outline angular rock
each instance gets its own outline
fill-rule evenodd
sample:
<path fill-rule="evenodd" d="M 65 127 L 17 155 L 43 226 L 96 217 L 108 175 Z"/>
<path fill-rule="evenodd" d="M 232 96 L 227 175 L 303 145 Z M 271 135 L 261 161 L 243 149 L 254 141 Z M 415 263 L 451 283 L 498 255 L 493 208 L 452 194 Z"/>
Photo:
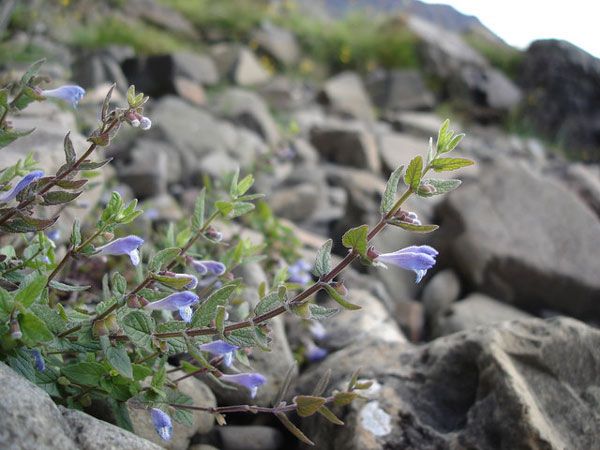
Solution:
<path fill-rule="evenodd" d="M 435 104 L 435 99 L 432 93 L 424 84 L 421 74 L 418 70 L 407 69 L 405 70 L 377 71 L 373 73 L 368 77 L 366 85 L 368 91 L 375 105 L 379 108 L 386 111 L 423 110 L 431 110 Z"/>
<path fill-rule="evenodd" d="M 592 211 L 573 194 L 560 185 L 512 163 L 497 164 L 483 171 L 477 181 L 471 180 L 448 197 L 438 210 L 442 232 L 452 233 L 449 256 L 472 284 L 492 296 L 529 310 L 548 308 L 565 312 L 578 317 L 600 317 L 600 279 L 597 272 L 597 263 L 600 252 L 600 223 Z"/>
<path fill-rule="evenodd" d="M 379 151 L 382 161 L 387 173 L 390 173 L 403 164 L 405 169 L 416 154 L 425 155 L 428 148 L 428 144 L 427 140 L 421 137 L 417 137 L 413 135 L 401 133 L 388 133 L 378 136 L 378 141 Z"/>
<path fill-rule="evenodd" d="M 427 317 L 431 318 L 443 313 L 448 310 L 455 301 L 458 300 L 461 290 L 461 286 L 459 278 L 452 269 L 445 269 L 435 274 L 425 286 L 421 299 L 423 303 Z"/>
<path fill-rule="evenodd" d="M 576 164 L 570 164 L 566 169 L 565 177 L 567 183 L 600 218 L 600 166 L 585 165 L 580 163 Z"/>
<path fill-rule="evenodd" d="M 246 48 L 241 48 L 238 53 L 236 60 L 232 69 L 231 77 L 233 82 L 244 87 L 253 86 L 265 83 L 271 78 L 271 74 L 263 67 L 253 52 Z"/>
<path fill-rule="evenodd" d="M 131 152 L 131 162 L 123 167 L 117 159 L 117 172 L 120 180 L 132 188 L 135 194 L 140 200 L 145 198 L 157 196 L 166 193 L 167 185 L 167 181 L 174 181 L 178 179 L 181 173 L 181 168 L 175 169 L 174 166 L 180 165 L 177 159 L 168 157 L 169 147 L 161 142 L 142 138 Z"/>
<path fill-rule="evenodd" d="M 363 345 L 345 349 L 332 355 L 319 365 L 311 368 L 300 378 L 298 392 L 307 392 L 326 369 L 332 369 L 332 387 L 342 387 L 357 366 L 362 366 L 361 378 L 377 380 L 375 384 L 366 394 L 368 400 L 355 402 L 344 411 L 338 407 L 334 410 L 346 423 L 345 427 L 337 427 L 316 416 L 302 422 L 299 427 L 323 449 L 374 450 L 397 448 L 434 449 L 457 448 L 476 448 L 482 450 L 529 448 L 556 450 L 567 448 L 593 448 L 600 439 L 600 415 L 597 410 L 598 401 L 597 370 L 600 360 L 595 350 L 600 343 L 600 331 L 572 319 L 559 318 L 548 320 L 530 319 L 477 328 L 438 339 L 426 345 L 417 347 L 380 343 L 369 346 Z"/>
<path fill-rule="evenodd" d="M 270 206 L 278 217 L 282 217 L 297 222 L 310 220 L 317 209 L 322 198 L 323 191 L 316 185 L 312 183 L 302 183 L 289 187 L 285 187 L 279 189 L 268 197 L 268 201 Z"/>
<path fill-rule="evenodd" d="M 218 428 L 219 435 L 221 439 L 223 450 L 278 450 L 283 443 L 283 438 L 282 434 L 278 429 L 270 427 L 258 425 L 243 426 L 237 425 L 230 425 Z"/>
<path fill-rule="evenodd" d="M 338 120 L 330 120 L 322 124 L 312 127 L 310 131 L 310 141 L 324 159 L 343 165 L 355 167 L 370 170 L 375 173 L 379 172 L 381 165 L 374 136 L 365 128 L 356 122 L 346 122 Z"/>
<path fill-rule="evenodd" d="M 323 87 L 319 97 L 329 108 L 333 112 L 340 115 L 354 118 L 369 122 L 373 122 L 375 118 L 375 114 L 369 97 L 359 76 L 353 72 L 343 72 L 328 80 Z"/>
<path fill-rule="evenodd" d="M 116 450 L 124 448 L 135 450 L 157 450 L 162 448 L 136 435 L 90 416 L 82 412 L 56 406 L 47 393 L 0 361 L 0 385 L 5 387 L 2 391 L 2 402 L 0 406 L 0 447 L 4 449 L 21 449 L 26 450 L 49 449 L 80 450 Z"/>
<path fill-rule="evenodd" d="M 596 161 L 600 160 L 600 117 L 597 106 L 600 95 L 600 60 L 566 41 L 549 39 L 534 41 L 525 53 L 519 80 L 528 100 L 524 106 L 525 119 L 540 133 L 552 139 L 559 139 L 572 154 Z"/>
<path fill-rule="evenodd" d="M 258 95 L 251 91 L 238 88 L 230 88 L 220 95 L 215 102 L 214 108 L 217 113 L 239 125 L 243 126 L 253 131 L 263 138 L 270 145 L 274 146 L 279 142 L 280 137 L 277 125 L 270 113 L 265 103 Z"/>
<path fill-rule="evenodd" d="M 290 31 L 275 25 L 269 22 L 264 22 L 259 29 L 252 34 L 252 39 L 257 45 L 259 50 L 266 53 L 281 65 L 286 66 L 293 66 L 298 62 L 300 55 L 300 48 L 296 38 Z"/>
<path fill-rule="evenodd" d="M 437 337 L 446 335 L 476 327 L 482 325 L 490 325 L 506 321 L 531 318 L 531 315 L 506 304 L 479 293 L 473 293 L 466 298 L 450 306 L 447 310 L 441 311 L 431 320 L 432 336 Z"/>

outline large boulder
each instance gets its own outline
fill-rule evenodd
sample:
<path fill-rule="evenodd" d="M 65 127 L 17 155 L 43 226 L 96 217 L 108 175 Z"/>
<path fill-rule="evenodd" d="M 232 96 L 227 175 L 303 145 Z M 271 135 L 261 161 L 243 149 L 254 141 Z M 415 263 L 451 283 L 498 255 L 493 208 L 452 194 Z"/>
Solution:
<path fill-rule="evenodd" d="M 7 449 L 35 450 L 42 449 L 87 450 L 117 450 L 125 448 L 133 450 L 159 450 L 161 447 L 131 433 L 81 412 L 56 406 L 48 394 L 43 390 L 0 361 L 0 383 L 2 387 L 2 401 L 0 405 L 0 448 Z"/>
<path fill-rule="evenodd" d="M 300 48 L 296 38 L 290 31 L 275 25 L 269 22 L 264 22 L 252 35 L 252 40 L 257 46 L 259 50 L 266 53 L 278 63 L 283 66 L 292 66 L 296 64 L 300 57 Z"/>
<path fill-rule="evenodd" d="M 414 110 L 431 110 L 435 104 L 435 99 L 432 93 L 426 86 L 419 71 L 411 69 L 404 70 L 380 71 L 373 72 L 367 79 L 367 88 L 375 105 L 383 110 L 391 111 Z"/>
<path fill-rule="evenodd" d="M 320 100 L 327 105 L 331 112 L 342 116 L 354 118 L 369 122 L 374 121 L 375 115 L 372 104 L 359 75 L 353 72 L 345 72 L 338 74 L 326 81 L 320 94 Z"/>
<path fill-rule="evenodd" d="M 575 150 L 571 151 L 595 160 L 600 160 L 600 113 L 597 106 L 600 101 L 600 60 L 566 41 L 554 40 L 541 40 L 533 42 L 526 52 L 521 71 L 520 82 L 524 90 L 527 100 L 524 105 L 526 118 L 537 131 L 551 138 L 560 140 L 569 149 L 580 147 L 579 151 Z"/>
<path fill-rule="evenodd" d="M 600 364 L 597 348 L 600 343 L 600 331 L 573 319 L 557 318 L 545 321 L 536 319 L 506 322 L 490 327 L 481 327 L 448 336 L 419 347 L 380 342 L 364 342 L 333 354 L 318 366 L 311 367 L 299 380 L 298 393 L 310 392 L 316 381 L 328 369 L 332 370 L 331 388 L 343 388 L 354 370 L 362 366 L 361 377 L 374 380 L 375 384 L 365 394 L 366 400 L 358 400 L 345 410 L 338 408 L 334 410 L 345 422 L 345 427 L 337 427 L 316 416 L 299 425 L 323 450 L 343 449 L 353 450 L 474 448 L 484 450 L 594 448 L 600 440 L 599 390 L 597 368 Z"/>
<path fill-rule="evenodd" d="M 598 256 L 600 252 L 600 223 L 595 215 L 579 198 L 559 184 L 512 163 L 498 161 L 495 165 L 482 171 L 477 181 L 472 180 L 448 196 L 438 209 L 441 220 L 441 233 L 452 233 L 446 240 L 449 244 L 448 256 L 473 286 L 492 296 L 529 310 L 554 309 L 579 317 L 600 317 L 600 278 L 598 274 Z"/>

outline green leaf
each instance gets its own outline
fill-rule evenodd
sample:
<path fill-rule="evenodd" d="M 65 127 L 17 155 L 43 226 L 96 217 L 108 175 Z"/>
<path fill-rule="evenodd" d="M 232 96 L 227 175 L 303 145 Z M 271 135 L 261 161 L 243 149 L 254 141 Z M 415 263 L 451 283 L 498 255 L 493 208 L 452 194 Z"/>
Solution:
<path fill-rule="evenodd" d="M 109 158 L 98 162 L 86 161 L 80 164 L 78 168 L 78 171 L 84 171 L 95 170 L 101 168 L 110 162 L 114 158 Z"/>
<path fill-rule="evenodd" d="M 48 284 L 52 288 L 64 292 L 81 292 L 89 289 L 92 287 L 89 285 L 71 285 L 54 280 L 53 280 Z"/>
<path fill-rule="evenodd" d="M 335 394 L 334 399 L 334 404 L 337 406 L 344 406 L 349 404 L 359 395 L 353 392 L 339 392 Z"/>
<path fill-rule="evenodd" d="M 226 311 L 224 306 L 220 305 L 216 307 L 215 322 L 215 327 L 220 335 L 222 336 L 223 334 L 224 329 L 225 325 L 225 317 Z"/>
<path fill-rule="evenodd" d="M 34 303 L 38 299 L 45 287 L 47 282 L 47 277 L 48 276 L 36 273 L 31 274 L 26 276 L 21 283 L 20 287 L 14 298 L 16 302 L 18 302 L 27 307 Z"/>
<path fill-rule="evenodd" d="M 455 179 L 427 179 L 422 182 L 417 192 L 418 195 L 422 197 L 431 197 L 435 195 L 439 195 L 444 194 L 453 190 L 457 188 L 462 184 L 461 180 Z M 428 185 L 435 189 L 427 188 L 427 184 Z"/>
<path fill-rule="evenodd" d="M 46 61 L 45 58 L 37 61 L 32 64 L 27 70 L 22 77 L 20 81 L 20 86 L 24 86 L 30 83 L 30 82 L 38 73 L 41 67 Z"/>
<path fill-rule="evenodd" d="M 152 378 L 151 382 L 151 386 L 157 389 L 162 389 L 167 378 L 166 369 L 166 365 L 162 364 L 159 370 L 156 371 Z"/>
<path fill-rule="evenodd" d="M 133 379 L 133 370 L 131 362 L 127 351 L 125 347 L 109 347 L 106 352 L 106 357 L 110 365 L 121 375 L 129 379 Z"/>
<path fill-rule="evenodd" d="M 310 303 L 309 305 L 310 317 L 315 320 L 322 320 L 330 318 L 339 313 L 339 309 L 335 308 L 330 308 L 315 304 Z"/>
<path fill-rule="evenodd" d="M 205 206 L 205 202 L 206 190 L 204 187 L 200 192 L 196 200 L 194 212 L 192 218 L 192 229 L 196 231 L 201 230 L 204 224 Z"/>
<path fill-rule="evenodd" d="M 240 171 L 238 167 L 233 174 L 232 179 L 230 185 L 230 196 L 233 200 L 237 198 L 237 190 L 239 174 Z"/>
<path fill-rule="evenodd" d="M 63 144 L 65 154 L 66 162 L 66 163 L 70 165 L 74 163 L 76 160 L 76 153 L 71 140 L 70 137 L 70 132 L 68 132 L 65 137 L 64 140 L 64 146 Z"/>
<path fill-rule="evenodd" d="M 74 180 L 70 180 L 62 179 L 64 180 L 57 181 L 56 184 L 59 187 L 65 189 L 78 189 L 84 186 L 88 181 L 89 180 L 84 179 Z"/>
<path fill-rule="evenodd" d="M 335 288 L 328 284 L 323 284 L 327 292 L 331 297 L 335 301 L 344 308 L 348 310 L 356 310 L 361 309 L 361 306 L 351 303 L 341 296 Z"/>
<path fill-rule="evenodd" d="M 432 162 L 431 166 L 435 172 L 451 171 L 456 170 L 468 166 L 473 165 L 474 161 L 468 159 L 462 158 L 437 158 Z"/>
<path fill-rule="evenodd" d="M 342 237 L 342 244 L 347 248 L 355 250 L 358 254 L 362 256 L 366 256 L 368 243 L 367 239 L 368 231 L 368 225 L 365 224 L 358 227 L 353 228 L 347 231 Z"/>
<path fill-rule="evenodd" d="M 17 130 L 6 130 L 0 129 L 0 149 L 8 145 L 17 139 L 30 134 L 35 130 L 33 129 L 21 131 Z"/>
<path fill-rule="evenodd" d="M 215 319 L 217 306 L 226 306 L 229 298 L 237 288 L 237 284 L 228 284 L 213 292 L 196 310 L 192 318 L 191 327 L 195 328 L 208 326 Z"/>
<path fill-rule="evenodd" d="M 302 442 L 308 445 L 313 446 L 315 445 L 303 432 L 294 425 L 284 413 L 276 413 L 275 415 L 288 430 L 297 438 Z"/>
<path fill-rule="evenodd" d="M 316 257 L 314 267 L 312 272 L 315 276 L 320 277 L 330 272 L 331 268 L 331 251 L 333 243 L 331 238 L 324 243 L 318 251 Z"/>
<path fill-rule="evenodd" d="M 344 422 L 339 419 L 330 409 L 323 405 L 317 412 L 324 416 L 326 419 L 333 423 L 337 425 L 343 426 Z"/>
<path fill-rule="evenodd" d="M 62 191 L 53 191 L 47 193 L 42 196 L 44 200 L 43 205 L 58 205 L 68 203 L 74 200 L 81 195 L 83 191 L 74 192 Z"/>
<path fill-rule="evenodd" d="M 148 270 L 151 272 L 157 272 L 162 269 L 162 267 L 170 263 L 181 253 L 181 249 L 178 247 L 170 247 L 157 252 L 151 260 L 148 265 Z"/>
<path fill-rule="evenodd" d="M 64 366 L 61 370 L 62 374 L 75 383 L 90 386 L 98 386 L 102 377 L 108 372 L 102 364 L 94 362 L 81 362 L 72 365 Z"/>
<path fill-rule="evenodd" d="M 149 376 L 153 374 L 153 370 L 150 368 L 140 364 L 132 364 L 132 369 L 133 379 L 137 381 L 139 381 L 143 380 Z"/>
<path fill-rule="evenodd" d="M 180 290 L 190 283 L 191 279 L 190 278 L 170 276 L 168 275 L 153 274 L 152 277 L 155 280 L 167 286 L 177 290 Z"/>
<path fill-rule="evenodd" d="M 245 177 L 237 184 L 236 195 L 238 197 L 244 195 L 250 188 L 254 183 L 254 178 L 252 174 L 250 174 Z"/>
<path fill-rule="evenodd" d="M 408 231 L 420 233 L 429 233 L 435 231 L 440 227 L 437 225 L 418 225 L 401 221 L 394 219 L 390 219 L 387 223 L 398 227 Z"/>
<path fill-rule="evenodd" d="M 459 134 L 455 135 L 447 144 L 443 152 L 441 153 L 447 153 L 455 149 L 465 136 L 464 132 Z"/>
<path fill-rule="evenodd" d="M 123 318 L 122 323 L 123 329 L 125 333 L 131 340 L 135 344 L 150 351 L 152 347 L 152 334 L 154 330 L 154 320 L 142 311 L 132 311 Z"/>
<path fill-rule="evenodd" d="M 112 94 L 117 83 L 113 83 L 109 89 L 104 99 L 101 111 L 101 121 L 105 121 L 108 111 Z"/>
<path fill-rule="evenodd" d="M 443 152 L 446 145 L 448 133 L 450 122 L 447 118 L 441 125 L 438 131 L 438 135 L 436 145 L 436 153 L 439 154 Z"/>
<path fill-rule="evenodd" d="M 311 395 L 316 396 L 321 396 L 328 386 L 330 382 L 332 370 L 331 369 L 327 369 L 322 375 L 319 380 L 316 384 Z"/>
<path fill-rule="evenodd" d="M 118 296 L 121 296 L 125 294 L 127 290 L 127 281 L 125 277 L 118 272 L 115 272 L 111 279 L 111 284 L 113 292 Z"/>
<path fill-rule="evenodd" d="M 26 312 L 19 314 L 19 325 L 23 334 L 23 340 L 34 345 L 40 342 L 45 342 L 50 341 L 55 338 L 44 322 L 44 321 L 34 314 L 29 312 Z"/>
<path fill-rule="evenodd" d="M 278 292 L 272 292 L 260 300 L 256 306 L 254 310 L 255 315 L 258 316 L 270 311 L 281 304 L 281 301 Z"/>
<path fill-rule="evenodd" d="M 294 398 L 294 400 L 297 405 L 297 412 L 300 417 L 308 417 L 316 413 L 325 403 L 326 399 L 322 397 L 313 396 L 299 395 Z"/>
<path fill-rule="evenodd" d="M 22 214 L 17 214 L 17 217 L 0 226 L 0 229 L 11 232 L 24 233 L 41 231 L 55 224 L 59 217 L 58 215 L 50 219 L 42 219 L 24 215 Z"/>
<path fill-rule="evenodd" d="M 168 347 L 165 353 L 167 355 L 171 355 L 179 353 L 184 353 L 186 350 L 186 342 L 184 336 L 179 336 L 173 337 L 162 339 L 163 342 L 166 342 Z M 178 332 L 182 332 L 186 329 L 187 325 L 184 321 L 169 321 L 168 322 L 164 322 L 158 325 L 156 331 L 157 333 Z"/>
<path fill-rule="evenodd" d="M 72 231 L 70 239 L 70 243 L 75 247 L 79 246 L 81 244 L 82 240 L 80 228 L 80 224 L 79 219 L 75 218 L 72 229 Z"/>
<path fill-rule="evenodd" d="M 423 161 L 421 156 L 417 156 L 411 160 L 405 174 L 404 179 L 405 184 L 411 188 L 415 192 L 418 188 L 422 177 L 423 167 Z"/>
<path fill-rule="evenodd" d="M 116 424 L 120 427 L 128 431 L 133 432 L 133 426 L 130 419 L 126 402 L 122 402 L 111 398 L 109 398 L 108 401 L 111 407 Z"/>
<path fill-rule="evenodd" d="M 394 205 L 399 182 L 400 178 L 402 177 L 404 166 L 402 165 L 391 174 L 387 182 L 384 194 L 383 195 L 380 207 L 381 214 L 386 214 L 392 209 Z"/>

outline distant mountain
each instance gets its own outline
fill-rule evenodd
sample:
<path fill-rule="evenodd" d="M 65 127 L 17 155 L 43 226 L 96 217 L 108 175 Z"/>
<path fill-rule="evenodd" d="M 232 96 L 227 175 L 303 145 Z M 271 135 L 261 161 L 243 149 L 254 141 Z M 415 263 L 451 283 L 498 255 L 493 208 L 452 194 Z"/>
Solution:
<path fill-rule="evenodd" d="M 463 33 L 471 31 L 480 32 L 501 42 L 503 41 L 482 24 L 477 17 L 461 13 L 451 6 L 444 4 L 430 4 L 417 0 L 308 0 L 304 3 L 312 3 L 321 10 L 325 9 L 331 17 L 339 18 L 353 11 L 363 11 L 375 14 L 383 14 L 404 13 L 422 18 L 443 28 L 454 32 Z"/>

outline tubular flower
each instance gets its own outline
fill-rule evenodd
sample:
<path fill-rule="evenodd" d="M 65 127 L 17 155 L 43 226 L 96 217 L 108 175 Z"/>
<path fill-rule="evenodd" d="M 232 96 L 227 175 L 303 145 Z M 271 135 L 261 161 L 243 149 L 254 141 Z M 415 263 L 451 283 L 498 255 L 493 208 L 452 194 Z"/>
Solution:
<path fill-rule="evenodd" d="M 239 348 L 239 347 L 230 344 L 221 340 L 217 340 L 212 342 L 199 345 L 198 347 L 200 351 L 204 351 L 216 356 L 223 356 L 223 366 L 230 367 L 233 361 L 233 352 Z"/>
<path fill-rule="evenodd" d="M 432 268 L 436 262 L 435 258 L 438 254 L 437 250 L 427 245 L 411 246 L 391 253 L 380 254 L 374 260 L 385 267 L 386 263 L 395 265 L 407 270 L 413 270 L 416 274 L 416 283 L 419 283 L 426 273 L 428 269 Z"/>
<path fill-rule="evenodd" d="M 173 428 L 172 424 L 171 419 L 166 413 L 161 410 L 157 408 L 152 408 L 150 411 L 151 417 L 156 431 L 161 438 L 166 441 L 170 440 L 172 436 L 172 432 Z"/>
<path fill-rule="evenodd" d="M 147 304 L 145 308 L 154 310 L 159 309 L 173 311 L 179 311 L 183 308 L 189 307 L 199 301 L 199 297 L 194 293 L 190 291 L 185 291 L 183 292 L 176 292 L 160 300 Z"/>
<path fill-rule="evenodd" d="M 318 346 L 313 342 L 308 339 L 305 343 L 304 355 L 309 362 L 316 362 L 321 360 L 325 358 L 328 354 L 327 350 Z"/>
<path fill-rule="evenodd" d="M 189 289 L 190 290 L 195 289 L 198 285 L 198 280 L 196 276 L 189 274 L 176 274 L 175 273 L 174 278 L 184 279 L 188 279 L 189 281 L 184 287 L 185 289 Z"/>
<path fill-rule="evenodd" d="M 144 243 L 144 240 L 134 235 L 132 235 L 125 237 L 116 239 L 103 246 L 97 248 L 98 252 L 97 255 L 129 255 L 131 261 L 134 266 L 138 265 L 140 261 L 140 256 L 138 248 Z"/>
<path fill-rule="evenodd" d="M 44 172 L 39 170 L 37 171 L 33 171 L 23 177 L 13 188 L 6 192 L 0 193 L 0 202 L 7 203 L 13 199 L 22 191 L 28 186 L 35 181 L 44 176 Z"/>
<path fill-rule="evenodd" d="M 75 85 L 65 85 L 55 89 L 47 90 L 42 90 L 41 94 L 45 97 L 50 97 L 59 99 L 68 103 L 74 108 L 77 107 L 78 103 L 85 94 L 85 90 L 79 86 Z"/>
<path fill-rule="evenodd" d="M 205 275 L 209 273 L 214 275 L 219 276 L 223 275 L 226 271 L 226 266 L 222 263 L 217 261 L 207 260 L 196 260 L 192 259 L 190 262 L 193 268 L 201 275 Z"/>
<path fill-rule="evenodd" d="M 193 311 L 190 306 L 184 306 L 186 307 L 179 308 L 179 314 L 182 320 L 187 323 L 190 323 L 192 319 L 193 315 Z"/>
<path fill-rule="evenodd" d="M 242 373 L 240 374 L 224 374 L 219 378 L 223 381 L 241 385 L 248 389 L 250 392 L 251 399 L 255 397 L 257 393 L 258 387 L 266 383 L 267 379 L 262 375 L 258 373 Z"/>
<path fill-rule="evenodd" d="M 34 365 L 37 370 L 41 372 L 44 372 L 46 367 L 45 362 L 42 355 L 40 351 L 36 349 L 31 349 L 30 351 L 32 355 L 34 361 Z"/>

